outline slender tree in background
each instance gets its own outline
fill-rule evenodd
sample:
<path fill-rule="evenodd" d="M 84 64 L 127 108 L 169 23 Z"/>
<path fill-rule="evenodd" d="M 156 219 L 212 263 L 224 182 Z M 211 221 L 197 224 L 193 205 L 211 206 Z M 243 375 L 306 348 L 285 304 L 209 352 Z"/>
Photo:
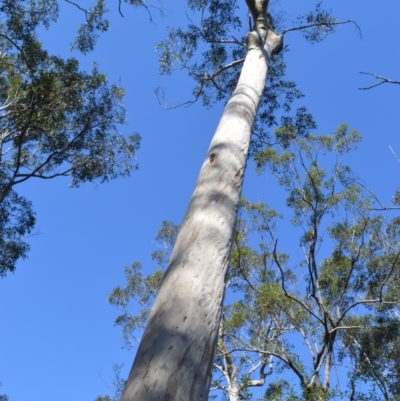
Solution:
<path fill-rule="evenodd" d="M 346 125 L 340 125 L 333 135 L 313 136 L 293 141 L 289 147 L 268 148 L 256 155 L 258 170 L 273 173 L 287 195 L 287 205 L 292 213 L 293 230 L 297 230 L 303 252 L 297 255 L 290 246 L 292 257 L 278 250 L 288 246 L 279 229 L 282 215 L 263 204 L 241 200 L 225 287 L 228 294 L 223 310 L 212 374 L 212 384 L 209 399 L 225 399 L 231 401 L 258 399 L 271 400 L 396 400 L 400 395 L 400 372 L 398 367 L 400 319 L 400 245 L 400 218 L 387 219 L 373 210 L 375 199 L 359 185 L 358 180 L 345 163 L 347 154 L 355 149 L 361 138 L 356 131 L 349 131 Z M 127 347 L 133 345 L 145 326 L 153 300 L 162 280 L 162 274 L 180 227 L 164 221 L 156 239 L 158 249 L 151 257 L 162 267 L 149 276 L 143 276 L 138 262 L 125 269 L 127 286 L 115 288 L 108 300 L 123 312 L 115 322 L 122 327 Z M 140 306 L 140 313 L 132 316 L 130 312 L 133 301 Z M 394 207 L 400 201 L 394 197 Z"/>
<path fill-rule="evenodd" d="M 227 104 L 209 149 L 162 281 L 121 400 L 125 401 L 142 400 L 208 400 L 214 352 L 217 341 L 226 281 L 226 276 L 247 156 L 249 151 L 251 134 L 259 106 L 263 98 L 268 67 L 271 61 L 283 48 L 282 36 L 275 33 L 268 7 L 268 0 L 248 0 L 247 4 L 254 22 L 252 31 L 247 34 L 245 47 L 239 48 L 246 58 L 230 65 L 234 66 L 243 62 L 237 85 Z M 188 70 L 199 83 L 194 96 L 208 102 L 210 92 L 206 89 L 217 89 L 217 99 L 225 95 L 218 92 L 220 75 L 223 81 L 229 78 L 222 73 L 229 67 L 220 67 L 215 74 L 197 73 L 207 65 L 214 65 L 224 59 L 223 44 L 242 45 L 237 39 L 226 39 L 228 29 L 240 25 L 240 19 L 233 17 L 236 6 L 234 1 L 223 2 L 213 1 L 189 1 L 190 9 L 202 11 L 201 26 L 197 32 L 195 27 L 190 26 L 188 32 L 172 31 L 167 41 L 160 45 L 162 68 L 168 69 L 175 60 L 186 66 L 201 37 L 212 48 L 205 56 L 205 65 Z M 322 21 L 316 20 L 314 14 L 309 15 L 309 27 L 317 27 L 311 40 L 318 40 L 320 32 L 338 23 L 319 11 Z M 306 133 L 308 128 L 314 125 L 311 119 L 298 117 L 298 127 L 287 122 L 294 130 L 285 130 L 284 142 Z M 173 44 L 181 46 L 182 52 L 174 53 Z M 211 17 L 203 17 L 207 11 Z M 264 119 L 273 118 L 264 114 Z"/>
<path fill-rule="evenodd" d="M 58 2 L 53 0 L 38 1 L 2 0 L 0 4 L 0 159 L 0 276 L 5 276 L 7 272 L 14 271 L 17 260 L 26 257 L 29 247 L 24 238 L 34 228 L 35 216 L 31 202 L 16 192 L 15 187 L 29 179 L 37 178 L 46 180 L 61 176 L 72 177 L 71 186 L 78 187 L 81 183 L 94 181 L 103 182 L 126 175 L 137 168 L 134 158 L 139 145 L 139 136 L 135 134 L 127 136 L 121 134 L 118 129 L 126 120 L 123 102 L 124 89 L 117 85 L 109 85 L 105 75 L 100 73 L 95 65 L 90 73 L 80 71 L 78 62 L 75 58 L 66 59 L 50 55 L 41 45 L 36 32 L 42 27 L 47 27 L 58 19 Z M 105 8 L 103 1 L 99 0 L 92 9 L 85 10 L 86 21 L 79 30 L 74 46 L 83 53 L 93 50 L 98 34 L 108 29 L 108 21 L 104 18 Z"/>

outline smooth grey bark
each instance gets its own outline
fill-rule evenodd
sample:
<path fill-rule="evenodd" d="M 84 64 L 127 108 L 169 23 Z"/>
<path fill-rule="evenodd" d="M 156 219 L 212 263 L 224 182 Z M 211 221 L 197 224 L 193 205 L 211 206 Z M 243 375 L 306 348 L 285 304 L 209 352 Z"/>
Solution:
<path fill-rule="evenodd" d="M 272 54 L 279 51 L 282 45 L 282 38 L 271 31 L 267 30 L 265 17 L 268 0 L 247 0 L 255 22 L 255 29 L 247 35 L 247 53 L 237 86 L 226 107 L 211 143 L 177 239 L 165 274 L 122 396 L 121 401 L 204 401 L 208 399 L 214 353 L 217 339 L 224 293 L 226 275 L 250 140 L 251 131 L 266 81 L 268 62 Z"/>

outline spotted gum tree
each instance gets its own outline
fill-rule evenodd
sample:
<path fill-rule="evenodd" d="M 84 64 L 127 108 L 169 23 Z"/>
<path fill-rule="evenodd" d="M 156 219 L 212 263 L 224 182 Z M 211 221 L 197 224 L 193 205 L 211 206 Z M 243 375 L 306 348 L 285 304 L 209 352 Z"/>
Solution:
<path fill-rule="evenodd" d="M 259 107 L 268 92 L 266 82 L 269 67 L 274 59 L 283 49 L 283 35 L 275 32 L 271 16 L 268 11 L 269 0 L 246 0 L 253 21 L 251 31 L 245 36 L 245 43 L 236 55 L 243 54 L 244 58 L 235 61 L 211 74 L 200 71 L 202 67 L 213 65 L 219 67 L 212 60 L 225 59 L 223 47 L 226 43 L 242 45 L 238 39 L 226 39 L 227 34 L 220 23 L 216 23 L 219 15 L 227 25 L 241 25 L 239 21 L 229 14 L 236 6 L 235 1 L 221 2 L 190 1 L 188 6 L 201 11 L 201 28 L 192 27 L 185 33 L 179 30 L 173 31 L 170 36 L 185 49 L 183 55 L 174 55 L 170 44 L 164 44 L 162 56 L 167 63 L 176 59 L 198 83 L 194 93 L 196 99 L 202 97 L 205 104 L 211 98 L 207 89 L 216 90 L 216 98 L 223 98 L 223 90 L 219 86 L 219 79 L 231 86 L 234 80 L 237 84 L 228 101 L 205 158 L 191 199 L 154 304 L 121 399 L 122 401 L 189 400 L 208 400 L 213 358 L 217 340 L 225 287 L 225 282 L 244 173 L 249 152 L 252 131 Z M 285 122 L 294 129 L 286 129 L 280 140 L 289 140 L 291 135 L 305 135 L 308 129 L 316 127 L 311 117 L 303 110 L 298 112 L 296 124 L 290 119 Z M 189 68 L 186 62 L 196 48 L 198 38 L 202 38 L 212 47 L 205 56 L 206 62 Z M 229 80 L 224 74 L 229 67 L 235 67 L 243 63 L 238 79 Z M 309 18 L 309 26 L 327 26 L 337 23 L 333 20 L 317 21 L 313 16 Z M 206 5 L 210 14 L 217 17 L 203 18 Z M 263 119 L 271 118 L 266 114 Z"/>

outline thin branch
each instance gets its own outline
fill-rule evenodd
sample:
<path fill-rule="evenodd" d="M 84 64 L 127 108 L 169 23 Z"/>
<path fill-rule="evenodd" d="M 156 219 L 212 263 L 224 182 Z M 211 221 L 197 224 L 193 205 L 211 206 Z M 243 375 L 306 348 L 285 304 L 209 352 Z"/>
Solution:
<path fill-rule="evenodd" d="M 185 11 L 186 16 L 189 21 L 197 32 L 204 40 L 207 43 L 230 44 L 235 44 L 239 45 L 243 47 L 246 47 L 245 43 L 244 43 L 240 41 L 232 35 L 233 40 L 223 39 L 214 39 L 210 38 L 208 30 L 204 26 L 204 11 L 205 7 L 203 7 L 201 14 L 201 22 L 200 20 L 201 29 L 197 27 L 197 26 L 192 20 L 188 14 L 186 10 Z"/>
<path fill-rule="evenodd" d="M 394 151 L 390 145 L 389 144 L 389 148 L 395 157 L 398 162 L 400 163 L 400 159 L 399 157 Z"/>
<path fill-rule="evenodd" d="M 399 259 L 400 255 L 400 251 L 399 251 L 396 256 L 395 260 L 393 261 L 392 266 L 389 272 L 386 277 L 381 284 L 380 288 L 380 292 L 379 297 L 380 302 L 382 302 L 382 298 L 383 288 L 386 283 L 392 274 L 396 266 L 396 264 Z"/>
<path fill-rule="evenodd" d="M 282 289 L 287 297 L 293 300 L 299 304 L 309 313 L 313 316 L 322 324 L 324 324 L 324 321 L 316 314 L 301 301 L 295 297 L 294 297 L 287 292 L 285 284 L 284 273 L 281 265 L 277 256 L 276 247 L 277 247 L 277 243 L 278 241 L 276 239 L 275 243 L 273 253 L 274 260 L 277 265 L 279 270 L 280 270 L 281 276 L 281 285 Z"/>
<path fill-rule="evenodd" d="M 213 80 L 214 78 L 225 70 L 235 66 L 244 62 L 245 58 L 241 58 L 243 59 L 236 60 L 220 68 L 214 73 L 211 75 L 210 76 L 207 72 L 205 75 L 205 78 L 203 78 L 207 81 L 208 80 Z"/>
<path fill-rule="evenodd" d="M 84 12 L 87 23 L 89 23 L 88 17 L 89 11 L 82 7 L 78 4 L 70 0 L 65 0 L 66 2 L 71 4 L 72 5 L 73 5 L 81 11 Z"/>
<path fill-rule="evenodd" d="M 358 181 L 354 180 L 353 181 L 353 182 L 368 191 L 381 207 L 379 208 L 370 208 L 370 210 L 379 211 L 395 210 L 399 210 L 400 208 L 400 207 L 386 207 L 380 200 L 374 192 L 368 187 L 364 184 Z"/>
<path fill-rule="evenodd" d="M 298 327 L 298 331 L 300 332 L 307 347 L 314 362 L 315 358 L 315 355 L 314 350 L 313 350 L 311 345 L 306 335 L 306 334 L 302 328 L 303 327 Z M 318 350 L 317 351 L 318 353 Z"/>
<path fill-rule="evenodd" d="M 361 254 L 361 251 L 365 244 L 365 233 L 369 219 L 367 218 L 364 223 L 364 225 L 362 228 L 362 237 L 361 244 L 359 245 L 356 257 L 352 257 L 351 264 L 351 266 L 348 273 L 342 290 L 338 301 L 338 305 L 340 305 L 346 292 L 347 292 L 349 283 L 352 276 L 357 263 L 360 258 Z"/>
<path fill-rule="evenodd" d="M 396 301 L 382 301 L 378 298 L 379 299 L 366 300 L 358 301 L 349 306 L 342 314 L 338 320 L 337 323 L 338 325 L 343 320 L 345 316 L 350 310 L 359 305 L 365 305 L 370 304 L 381 303 L 385 305 L 393 305 L 400 304 L 400 299 Z"/>
<path fill-rule="evenodd" d="M 361 329 L 363 327 L 361 326 L 338 326 L 334 328 L 329 332 L 332 333 L 339 330 L 357 329 Z"/>
<path fill-rule="evenodd" d="M 31 177 L 42 178 L 48 178 L 42 174 L 38 174 L 39 171 L 43 169 L 46 165 L 50 165 L 51 160 L 56 156 L 64 154 L 73 144 L 89 130 L 94 128 L 101 124 L 101 122 L 94 125 L 91 125 L 87 123 L 85 127 L 70 141 L 66 144 L 62 150 L 56 151 L 52 153 L 39 165 L 34 168 L 31 173 L 27 174 L 18 174 L 19 166 L 17 168 L 13 178 L 13 185 L 20 183 L 25 181 Z M 16 177 L 24 177 L 17 181 L 14 181 Z M 47 168 L 48 172 L 50 168 Z M 58 177 L 58 174 L 54 175 Z M 59 174 L 63 175 L 62 173 Z"/>
<path fill-rule="evenodd" d="M 119 14 L 122 16 L 120 17 L 124 17 L 123 13 L 122 12 L 121 5 L 122 7 L 122 0 L 119 0 L 118 8 Z"/>
<path fill-rule="evenodd" d="M 376 74 L 365 72 L 359 72 L 359 74 L 369 75 L 375 77 L 373 78 L 378 79 L 381 81 L 376 84 L 372 85 L 368 87 L 361 87 L 357 89 L 361 90 L 368 90 L 381 85 L 385 83 L 398 84 L 400 85 L 400 81 L 395 81 L 390 79 Z"/>
<path fill-rule="evenodd" d="M 29 64 L 28 59 L 27 59 L 23 50 L 18 44 L 6 35 L 0 33 L 0 37 L 2 37 L 11 43 L 20 53 L 26 64 L 28 68 L 28 72 L 33 72 L 34 70 Z M 19 70 L 20 70 L 18 67 L 16 68 Z"/>
<path fill-rule="evenodd" d="M 164 88 L 160 87 L 156 88 L 154 91 L 155 96 L 159 105 L 165 109 L 166 110 L 170 110 L 178 108 L 184 106 L 188 107 L 197 102 L 202 92 L 203 82 L 201 86 L 201 87 L 196 96 L 193 100 L 191 100 L 179 103 L 177 105 L 173 106 L 168 106 L 168 102 L 165 98 L 164 93 Z M 161 104 L 160 98 L 163 100 L 164 104 Z"/>
<path fill-rule="evenodd" d="M 317 23 L 295 27 L 285 29 L 282 33 L 282 37 L 283 36 L 287 33 L 293 31 L 303 30 L 314 27 L 323 26 L 329 27 L 337 25 L 341 25 L 351 23 L 355 25 L 360 37 L 362 37 L 361 33 L 361 29 L 359 25 L 353 20 L 347 20 L 345 21 L 341 21 L 329 23 Z"/>
<path fill-rule="evenodd" d="M 257 349 L 248 348 L 244 347 L 245 348 L 236 348 L 233 350 L 226 352 L 229 354 L 239 351 L 249 352 L 253 352 L 261 354 L 268 356 L 274 356 L 276 357 L 288 365 L 292 370 L 298 377 L 300 380 L 301 384 L 305 387 L 307 383 L 306 382 L 305 378 L 303 375 L 290 358 L 288 358 L 276 352 L 270 351 L 265 351 Z"/>
<path fill-rule="evenodd" d="M 53 175 L 33 174 L 18 174 L 17 177 L 24 177 L 23 179 L 17 180 L 14 181 L 14 185 L 18 184 L 25 181 L 29 178 L 35 178 L 48 179 L 52 179 L 56 177 L 63 176 L 69 176 L 71 171 L 72 171 L 72 168 L 70 168 L 61 173 L 54 173 Z"/>

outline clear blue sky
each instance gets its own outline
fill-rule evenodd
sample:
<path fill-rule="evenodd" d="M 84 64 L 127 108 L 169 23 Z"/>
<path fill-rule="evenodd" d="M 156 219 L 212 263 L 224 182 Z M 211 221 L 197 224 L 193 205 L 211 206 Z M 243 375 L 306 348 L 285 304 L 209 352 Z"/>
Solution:
<path fill-rule="evenodd" d="M 170 100 L 187 100 L 191 93 L 191 83 L 183 73 L 160 78 L 154 45 L 164 38 L 166 26 L 184 24 L 184 0 L 164 4 L 168 16 L 161 18 L 154 12 L 156 25 L 150 23 L 145 11 L 124 6 L 124 19 L 117 14 L 117 2 L 110 3 L 111 29 L 101 37 L 94 53 L 86 57 L 78 56 L 86 69 L 96 59 L 100 70 L 107 73 L 111 82 L 120 81 L 127 91 L 126 102 L 128 117 L 126 132 L 135 131 L 142 135 L 142 145 L 138 155 L 140 170 L 129 178 L 97 186 L 89 184 L 77 189 L 68 189 L 68 179 L 49 181 L 29 181 L 16 189 L 33 201 L 37 216 L 37 233 L 29 239 L 32 249 L 27 260 L 20 262 L 15 273 L 0 281 L 0 380 L 3 384 L 0 391 L 9 395 L 11 401 L 92 401 L 98 395 L 110 392 L 105 383 L 111 383 L 111 368 L 114 363 L 124 363 L 123 375 L 129 371 L 135 352 L 123 350 L 119 328 L 112 327 L 117 311 L 106 303 L 108 295 L 115 286 L 124 282 L 123 267 L 135 261 L 141 261 L 149 273 L 154 267 L 148 255 L 154 250 L 153 238 L 162 220 L 181 221 L 210 140 L 218 123 L 222 105 L 206 110 L 199 104 L 171 111 L 164 111 L 156 101 L 153 91 L 157 86 L 165 86 Z M 289 77 L 297 83 L 306 96 L 304 101 L 319 125 L 318 133 L 331 133 L 340 122 L 347 122 L 364 136 L 364 142 L 350 161 L 357 173 L 389 203 L 390 197 L 400 180 L 400 166 L 389 150 L 389 144 L 400 154 L 400 86 L 384 85 L 369 91 L 358 91 L 358 87 L 375 83 L 370 77 L 359 75 L 359 71 L 371 72 L 400 80 L 400 59 L 397 41 L 400 37 L 400 2 L 391 0 L 377 2 L 357 0 L 325 1 L 339 19 L 353 18 L 362 27 L 363 39 L 359 40 L 351 26 L 344 26 L 322 43 L 311 47 L 299 33 L 292 33 L 285 39 L 291 50 L 286 56 Z M 81 15 L 71 7 L 62 3 L 60 22 L 43 35 L 44 43 L 51 52 L 65 56 Z M 254 200 L 259 199 L 279 208 L 280 197 L 277 188 L 256 176 L 250 163 L 246 176 L 244 194 Z M 287 23 L 313 8 L 314 1 L 281 0 L 279 7 L 286 12 Z"/>

